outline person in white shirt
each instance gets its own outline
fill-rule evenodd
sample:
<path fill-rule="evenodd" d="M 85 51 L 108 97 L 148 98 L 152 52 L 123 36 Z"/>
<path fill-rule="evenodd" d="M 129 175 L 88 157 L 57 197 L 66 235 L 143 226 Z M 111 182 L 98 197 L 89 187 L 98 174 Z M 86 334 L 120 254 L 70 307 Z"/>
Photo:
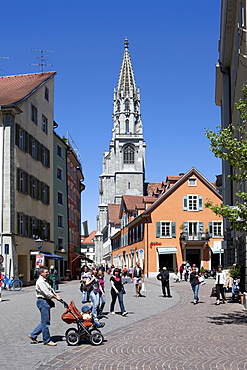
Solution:
<path fill-rule="evenodd" d="M 222 298 L 222 303 L 226 303 L 226 299 L 225 295 L 224 288 L 226 284 L 226 274 L 221 265 L 218 266 L 218 270 L 216 273 L 216 295 L 217 293 L 216 301 L 216 305 L 219 305 L 220 303 L 220 293 Z"/>
<path fill-rule="evenodd" d="M 51 342 L 49 329 L 50 323 L 50 309 L 55 306 L 53 299 L 61 300 L 61 297 L 56 294 L 54 290 L 50 285 L 47 280 L 49 275 L 49 271 L 47 267 L 41 266 L 39 270 L 39 277 L 36 283 L 36 293 L 37 301 L 36 305 L 40 311 L 41 316 L 41 320 L 37 327 L 27 336 L 35 343 L 39 343 L 37 339 L 38 335 L 42 333 L 44 345 L 54 346 L 58 345 L 52 341 Z"/>

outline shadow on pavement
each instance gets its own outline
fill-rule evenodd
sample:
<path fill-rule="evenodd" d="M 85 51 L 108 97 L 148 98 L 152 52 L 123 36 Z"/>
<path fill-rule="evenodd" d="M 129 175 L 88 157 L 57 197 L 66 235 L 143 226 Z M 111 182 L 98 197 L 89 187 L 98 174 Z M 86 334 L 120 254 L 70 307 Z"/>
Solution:
<path fill-rule="evenodd" d="M 231 313 L 228 313 L 220 315 L 222 316 L 208 317 L 208 318 L 210 321 L 210 323 L 213 323 L 217 325 L 232 324 L 241 325 L 246 325 L 247 323 L 247 317 L 246 312 L 235 312 Z"/>
<path fill-rule="evenodd" d="M 64 341 L 65 341 L 65 336 L 63 335 L 56 335 L 54 336 L 55 335 L 51 336 L 51 340 L 55 342 Z"/>

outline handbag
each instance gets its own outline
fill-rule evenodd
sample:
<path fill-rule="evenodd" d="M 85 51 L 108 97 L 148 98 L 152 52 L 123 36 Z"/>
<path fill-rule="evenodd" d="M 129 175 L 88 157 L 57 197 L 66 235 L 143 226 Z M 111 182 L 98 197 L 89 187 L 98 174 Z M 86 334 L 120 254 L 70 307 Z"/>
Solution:
<path fill-rule="evenodd" d="M 123 286 L 122 290 L 123 294 L 127 294 L 126 293 L 124 286 Z"/>
<path fill-rule="evenodd" d="M 81 281 L 79 289 L 82 293 L 84 290 L 84 286 L 85 286 L 84 282 Z"/>
<path fill-rule="evenodd" d="M 142 283 L 141 290 L 142 291 L 146 291 L 145 283 Z"/>
<path fill-rule="evenodd" d="M 205 282 L 203 277 L 199 276 L 198 278 L 198 282 L 202 285 L 205 285 L 207 283 Z"/>

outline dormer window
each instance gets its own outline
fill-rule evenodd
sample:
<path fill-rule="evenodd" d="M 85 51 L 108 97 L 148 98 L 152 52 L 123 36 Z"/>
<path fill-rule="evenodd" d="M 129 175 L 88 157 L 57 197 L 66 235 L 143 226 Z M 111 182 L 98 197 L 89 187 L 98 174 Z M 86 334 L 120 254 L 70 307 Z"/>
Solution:
<path fill-rule="evenodd" d="M 197 179 L 194 177 L 190 177 L 188 181 L 188 186 L 197 186 Z"/>

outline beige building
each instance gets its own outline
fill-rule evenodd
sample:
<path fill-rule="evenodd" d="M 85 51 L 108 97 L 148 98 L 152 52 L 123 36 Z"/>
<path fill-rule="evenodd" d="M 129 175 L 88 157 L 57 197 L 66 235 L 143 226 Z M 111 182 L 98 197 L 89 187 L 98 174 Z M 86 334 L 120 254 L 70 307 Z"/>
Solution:
<path fill-rule="evenodd" d="M 24 283 L 29 283 L 32 279 L 32 272 L 35 266 L 36 260 L 37 246 L 35 241 L 38 237 L 44 240 L 42 250 L 53 264 L 48 254 L 54 252 L 53 229 L 53 154 L 54 86 L 55 72 L 0 77 L 0 161 L 2 165 L 0 169 L 0 219 L 1 253 L 4 257 L 4 272 L 10 277 L 24 274 Z M 44 263 L 50 265 L 45 257 Z"/>

